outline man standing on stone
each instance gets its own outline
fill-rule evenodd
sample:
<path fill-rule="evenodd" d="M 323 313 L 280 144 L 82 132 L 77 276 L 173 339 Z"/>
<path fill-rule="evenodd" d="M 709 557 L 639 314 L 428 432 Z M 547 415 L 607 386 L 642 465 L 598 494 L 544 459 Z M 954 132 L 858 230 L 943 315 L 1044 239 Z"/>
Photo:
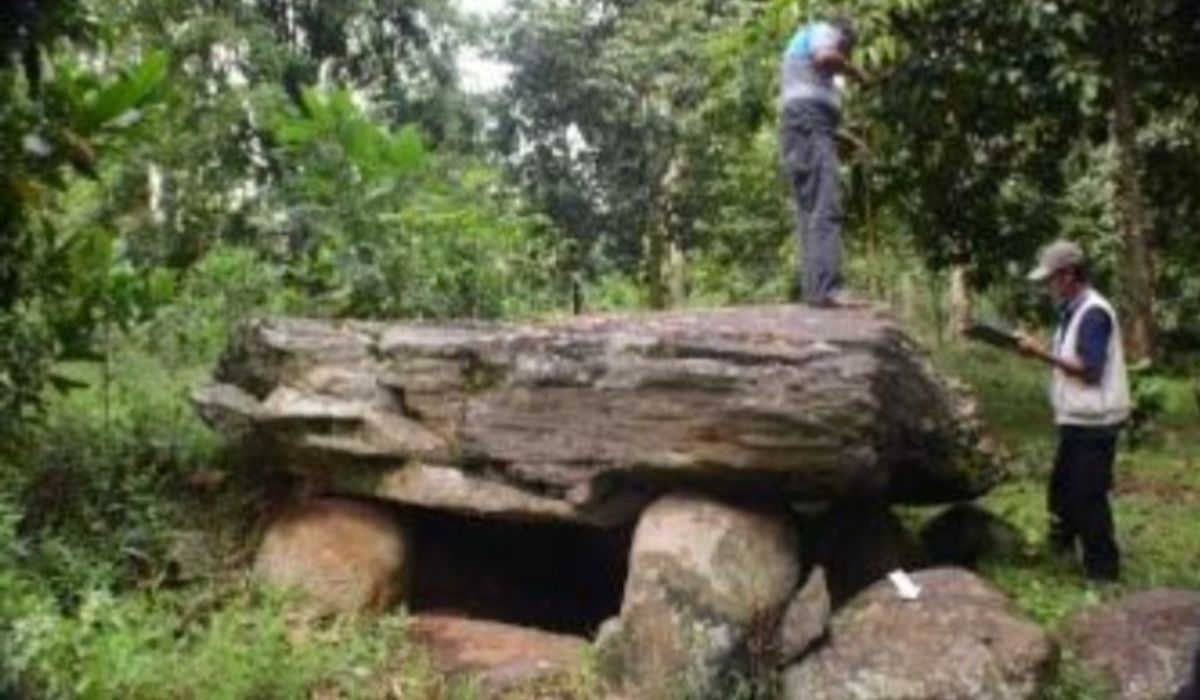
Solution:
<path fill-rule="evenodd" d="M 857 38 L 853 24 L 845 18 L 830 22 L 818 21 L 803 25 L 790 41 L 782 62 L 782 97 L 781 154 L 784 168 L 793 190 L 797 212 L 797 260 L 796 285 L 801 288 L 806 303 L 818 307 L 863 306 L 845 293 L 842 276 L 842 213 L 839 195 L 839 158 L 836 140 L 840 138 L 865 151 L 865 147 L 854 138 L 839 133 L 841 98 L 834 78 L 843 74 L 865 84 L 868 76 L 850 60 Z"/>
<path fill-rule="evenodd" d="M 1085 257 L 1079 246 L 1069 241 L 1058 241 L 1042 250 L 1037 267 L 1029 275 L 1030 280 L 1044 284 L 1059 305 L 1060 319 L 1050 351 L 1029 336 L 1020 335 L 1020 349 L 1052 367 L 1050 398 L 1060 439 L 1048 491 L 1048 506 L 1051 519 L 1050 544 L 1058 550 L 1073 553 L 1077 541 L 1082 545 L 1083 561 L 1088 578 L 1095 581 L 1115 581 L 1119 578 L 1120 564 L 1109 497 L 1113 482 L 1113 466 L 1119 433 L 1129 416 L 1131 404 L 1120 327 L 1112 305 L 1089 285 Z"/>

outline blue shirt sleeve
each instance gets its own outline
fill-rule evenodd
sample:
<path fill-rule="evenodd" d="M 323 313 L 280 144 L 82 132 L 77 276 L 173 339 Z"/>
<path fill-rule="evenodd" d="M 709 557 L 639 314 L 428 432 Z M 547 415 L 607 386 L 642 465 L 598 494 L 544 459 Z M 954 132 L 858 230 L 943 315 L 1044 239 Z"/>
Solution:
<path fill-rule="evenodd" d="M 788 46 L 787 55 L 795 57 L 809 58 L 823 52 L 840 49 L 841 43 L 841 33 L 834 25 L 824 22 L 816 22 L 805 26 L 796 33 Z"/>
<path fill-rule="evenodd" d="M 840 49 L 841 41 L 841 34 L 839 30 L 831 24 L 825 23 L 819 23 L 814 26 L 812 36 L 810 40 L 809 51 L 810 55 L 814 55 L 827 51 L 836 51 Z"/>
<path fill-rule="evenodd" d="M 1078 334 L 1076 351 L 1084 367 L 1086 381 L 1090 384 L 1100 384 L 1108 361 L 1108 350 L 1113 331 L 1113 321 L 1109 314 L 1100 308 L 1091 308 L 1081 320 Z"/>

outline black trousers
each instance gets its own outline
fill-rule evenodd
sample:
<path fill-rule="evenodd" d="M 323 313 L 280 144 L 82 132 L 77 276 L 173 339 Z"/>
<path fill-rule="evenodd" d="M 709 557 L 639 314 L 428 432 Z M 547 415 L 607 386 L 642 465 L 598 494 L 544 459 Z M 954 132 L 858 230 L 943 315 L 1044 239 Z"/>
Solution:
<path fill-rule="evenodd" d="M 1116 427 L 1089 428 L 1060 425 L 1058 449 L 1048 491 L 1048 509 L 1050 513 L 1050 542 L 1057 550 L 1073 551 L 1077 542 L 1081 545 L 1085 572 L 1090 579 L 1116 580 L 1120 573 L 1120 557 L 1114 534 L 1114 524 L 1109 498 L 1113 482 L 1113 469 L 1119 432 Z"/>
<path fill-rule="evenodd" d="M 782 117 L 781 134 L 781 152 L 783 164 L 792 187 L 796 210 L 796 281 L 808 303 L 819 305 L 827 301 L 842 288 L 842 211 L 839 188 L 840 167 L 836 139 L 841 116 L 834 107 L 811 101 L 797 101 L 786 104 Z"/>

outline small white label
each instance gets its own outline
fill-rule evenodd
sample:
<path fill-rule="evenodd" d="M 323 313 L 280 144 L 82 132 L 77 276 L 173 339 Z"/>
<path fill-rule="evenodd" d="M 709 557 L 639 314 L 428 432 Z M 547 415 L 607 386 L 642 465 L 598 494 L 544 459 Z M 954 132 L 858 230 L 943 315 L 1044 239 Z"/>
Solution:
<path fill-rule="evenodd" d="M 920 588 L 907 573 L 902 570 L 897 570 L 890 573 L 888 577 L 891 582 L 895 587 L 900 597 L 905 600 L 917 600 L 921 592 Z"/>

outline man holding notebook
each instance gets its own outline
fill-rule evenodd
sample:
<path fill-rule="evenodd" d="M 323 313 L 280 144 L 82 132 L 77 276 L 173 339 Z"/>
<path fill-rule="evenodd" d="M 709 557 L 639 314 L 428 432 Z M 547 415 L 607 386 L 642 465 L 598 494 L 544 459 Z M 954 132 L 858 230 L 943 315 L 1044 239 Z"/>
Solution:
<path fill-rule="evenodd" d="M 1097 581 L 1114 581 L 1119 578 L 1120 564 L 1109 497 L 1113 482 L 1113 467 L 1119 433 L 1129 416 L 1131 405 L 1120 327 L 1112 305 L 1089 284 L 1084 253 L 1077 244 L 1060 240 L 1042 250 L 1037 267 L 1029 274 L 1029 280 L 1043 284 L 1059 306 L 1060 319 L 1049 350 L 1028 335 L 1020 335 L 1017 342 L 1021 351 L 1048 364 L 1052 369 L 1050 397 L 1060 440 L 1048 492 L 1048 505 L 1051 517 L 1050 544 L 1060 551 L 1073 553 L 1077 542 L 1081 545 L 1087 578 Z"/>

